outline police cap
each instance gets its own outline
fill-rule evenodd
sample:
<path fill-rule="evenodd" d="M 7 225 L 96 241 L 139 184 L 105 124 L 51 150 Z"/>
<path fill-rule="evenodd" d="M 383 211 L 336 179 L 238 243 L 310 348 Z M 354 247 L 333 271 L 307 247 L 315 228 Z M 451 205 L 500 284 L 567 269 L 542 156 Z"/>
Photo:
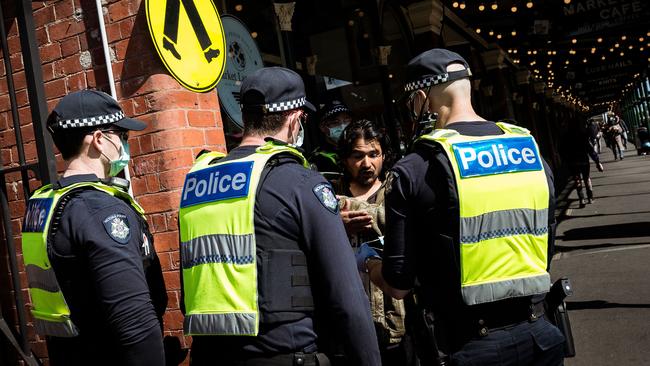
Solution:
<path fill-rule="evenodd" d="M 242 83 L 240 91 L 241 98 L 240 101 L 242 110 L 251 109 L 257 109 L 261 108 L 264 113 L 269 113 L 286 111 L 306 107 L 311 110 L 315 111 L 314 105 L 307 101 L 303 80 L 296 72 L 282 67 L 268 67 L 257 70 L 245 78 Z"/>
<path fill-rule="evenodd" d="M 56 106 L 48 119 L 48 129 L 52 132 L 56 131 L 88 127 L 96 127 L 112 125 L 128 130 L 142 130 L 146 127 L 146 123 L 130 118 L 126 117 L 119 104 L 109 95 L 103 92 L 95 90 L 81 90 L 69 94 L 62 98 Z"/>
<path fill-rule="evenodd" d="M 322 115 L 320 121 L 322 123 L 340 113 L 346 113 L 351 114 L 351 111 L 345 104 L 338 100 L 333 100 L 324 107 L 322 111 Z"/>
<path fill-rule="evenodd" d="M 407 78 L 408 82 L 405 86 L 405 91 L 409 92 L 435 85 L 450 82 L 459 79 L 471 76 L 471 72 L 468 64 L 464 58 L 457 53 L 444 49 L 436 48 L 424 52 L 413 58 L 407 65 Z M 447 67 L 454 63 L 459 63 L 465 66 L 465 70 L 448 72 Z"/>

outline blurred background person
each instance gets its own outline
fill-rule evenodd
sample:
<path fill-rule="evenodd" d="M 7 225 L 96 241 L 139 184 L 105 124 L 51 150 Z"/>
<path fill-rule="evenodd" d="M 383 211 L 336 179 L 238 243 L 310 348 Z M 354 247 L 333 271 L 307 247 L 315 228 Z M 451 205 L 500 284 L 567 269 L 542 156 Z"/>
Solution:
<path fill-rule="evenodd" d="M 592 159 L 601 173 L 604 170 L 597 153 L 596 153 L 589 134 L 588 127 L 577 121 L 570 121 L 567 137 L 563 145 L 563 153 L 568 163 L 570 173 L 573 177 L 575 184 L 575 188 L 578 195 L 580 208 L 584 208 L 587 203 L 591 204 L 594 201 L 592 183 L 590 177 L 590 164 L 589 159 Z M 584 197 L 583 187 L 585 187 L 587 198 Z"/>
<path fill-rule="evenodd" d="M 612 150 L 614 156 L 614 160 L 618 159 L 623 160 L 624 156 L 624 148 L 622 140 L 623 129 L 615 115 L 611 114 L 608 118 L 608 124 L 605 130 L 605 134 L 608 141 L 609 141 L 608 145 Z"/>
<path fill-rule="evenodd" d="M 650 152 L 650 135 L 648 131 L 647 127 L 639 127 L 637 130 L 637 151 L 638 155 L 645 155 Z"/>
<path fill-rule="evenodd" d="M 601 153 L 601 142 L 602 132 L 599 123 L 593 119 L 589 119 L 587 123 L 587 130 L 591 145 L 594 146 L 594 151 L 599 154 Z"/>
<path fill-rule="evenodd" d="M 352 121 L 352 117 L 350 109 L 344 104 L 337 100 L 333 100 L 326 105 L 322 111 L 318 126 L 321 138 L 320 143 L 308 156 L 308 160 L 314 169 L 318 171 L 322 174 L 329 180 L 335 184 L 341 177 L 342 172 L 337 149 L 337 145 L 340 137 L 343 131 Z"/>

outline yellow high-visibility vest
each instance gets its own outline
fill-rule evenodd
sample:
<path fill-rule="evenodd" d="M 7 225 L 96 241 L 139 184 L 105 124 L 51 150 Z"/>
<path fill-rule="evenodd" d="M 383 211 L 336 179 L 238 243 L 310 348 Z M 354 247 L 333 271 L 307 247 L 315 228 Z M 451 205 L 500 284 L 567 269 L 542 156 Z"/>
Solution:
<path fill-rule="evenodd" d="M 47 243 L 51 222 L 59 201 L 67 194 L 76 189 L 90 187 L 116 197 L 126 200 L 138 213 L 144 217 L 144 211 L 133 199 L 128 193 L 111 186 L 96 182 L 80 182 L 60 189 L 54 190 L 51 185 L 46 185 L 35 191 L 28 202 L 23 224 L 22 239 L 23 258 L 28 280 L 29 291 L 33 306 L 31 310 L 34 320 L 36 331 L 42 335 L 62 337 L 73 337 L 78 335 L 78 330 L 71 320 L 70 315 L 70 310 L 66 302 L 47 254 Z"/>
<path fill-rule="evenodd" d="M 292 147 L 269 142 L 257 149 L 255 153 L 244 158 L 220 162 L 225 155 L 217 152 L 207 153 L 199 157 L 186 177 L 181 198 L 179 217 L 181 258 L 183 279 L 185 312 L 184 331 L 186 335 L 232 335 L 257 336 L 259 327 L 259 316 L 257 286 L 256 243 L 255 239 L 254 212 L 256 192 L 263 169 L 270 158 L 281 153 L 288 153 L 297 156 L 304 166 L 308 166 L 302 154 Z"/>
<path fill-rule="evenodd" d="M 471 305 L 496 301 L 509 298 L 545 293 L 550 288 L 550 276 L 546 270 L 547 266 L 549 189 L 537 143 L 525 128 L 498 122 L 505 135 L 491 136 L 464 136 L 453 130 L 440 129 L 420 138 L 439 144 L 451 163 L 459 200 L 460 223 L 459 228 L 461 293 L 466 304 Z"/>

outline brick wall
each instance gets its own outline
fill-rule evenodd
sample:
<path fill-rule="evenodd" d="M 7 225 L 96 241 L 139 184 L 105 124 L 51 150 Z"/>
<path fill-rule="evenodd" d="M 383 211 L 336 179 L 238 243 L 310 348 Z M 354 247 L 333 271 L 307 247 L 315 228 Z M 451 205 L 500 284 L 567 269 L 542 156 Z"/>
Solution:
<path fill-rule="evenodd" d="M 182 316 L 179 310 L 179 255 L 178 251 L 177 212 L 183 179 L 197 153 L 202 149 L 225 151 L 224 137 L 216 92 L 200 94 L 183 89 L 167 72 L 156 54 L 147 29 L 144 0 L 103 0 L 104 19 L 109 43 L 118 99 L 126 114 L 146 122 L 149 126 L 143 131 L 131 134 L 130 143 L 132 158 L 130 169 L 134 194 L 146 211 L 162 266 L 169 297 L 168 307 L 164 319 L 166 336 L 176 336 L 184 349 L 189 341 L 182 336 Z M 48 107 L 49 111 L 67 93 L 86 88 L 94 88 L 109 92 L 94 0 L 33 1 L 33 14 L 39 46 Z M 27 162 L 36 162 L 36 151 L 32 126 L 13 0 L 2 0 L 15 83 L 21 129 Z M 4 62 L 0 60 L 0 150 L 3 167 L 13 167 L 19 164 L 6 80 Z M 25 207 L 19 174 L 9 174 L 7 178 L 11 222 L 17 245 L 25 302 L 30 303 L 20 252 L 20 222 Z M 11 288 L 6 264 L 6 245 L 3 235 L 0 239 L 0 299 L 6 317 L 15 322 L 11 294 L 3 289 Z M 44 342 L 34 333 L 30 323 L 29 337 L 36 355 L 40 358 L 47 358 Z M 64 167 L 57 153 L 57 166 L 60 173 Z M 32 179 L 30 184 L 33 190 L 40 183 Z"/>

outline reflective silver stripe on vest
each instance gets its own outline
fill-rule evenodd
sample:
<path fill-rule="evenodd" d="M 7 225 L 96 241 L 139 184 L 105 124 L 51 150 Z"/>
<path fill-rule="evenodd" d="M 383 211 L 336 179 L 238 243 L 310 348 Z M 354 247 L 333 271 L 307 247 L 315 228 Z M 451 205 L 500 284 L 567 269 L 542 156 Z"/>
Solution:
<path fill-rule="evenodd" d="M 472 305 L 496 301 L 509 298 L 540 294 L 548 292 L 550 287 L 550 275 L 546 273 L 535 276 L 517 279 L 494 282 L 477 285 L 463 286 L 462 291 L 463 299 L 467 305 Z"/>
<path fill-rule="evenodd" d="M 60 288 L 53 269 L 44 269 L 32 264 L 29 264 L 25 267 L 28 279 L 28 287 L 38 289 L 50 292 L 59 292 Z"/>
<path fill-rule="evenodd" d="M 36 330 L 38 334 L 51 336 L 62 337 L 66 337 L 66 338 L 78 336 L 78 331 L 75 325 L 70 320 L 66 320 L 62 322 L 58 322 L 52 321 L 36 318 L 34 318 L 34 323 Z"/>
<path fill-rule="evenodd" d="M 239 235 L 213 234 L 191 239 L 190 241 L 182 243 L 181 248 L 182 265 L 185 270 L 197 265 L 211 263 L 222 263 L 249 264 L 254 262 L 253 241 L 253 234 Z"/>
<path fill-rule="evenodd" d="M 184 331 L 186 335 L 256 335 L 256 313 L 224 313 L 222 314 L 194 314 L 186 315 L 184 322 Z"/>
<path fill-rule="evenodd" d="M 460 243 L 465 244 L 475 243 L 487 240 L 502 237 L 527 234 L 539 236 L 548 233 L 548 209 L 542 209 L 538 210 L 530 209 L 513 209 L 486 213 L 482 215 L 471 217 L 462 217 L 460 221 Z"/>

